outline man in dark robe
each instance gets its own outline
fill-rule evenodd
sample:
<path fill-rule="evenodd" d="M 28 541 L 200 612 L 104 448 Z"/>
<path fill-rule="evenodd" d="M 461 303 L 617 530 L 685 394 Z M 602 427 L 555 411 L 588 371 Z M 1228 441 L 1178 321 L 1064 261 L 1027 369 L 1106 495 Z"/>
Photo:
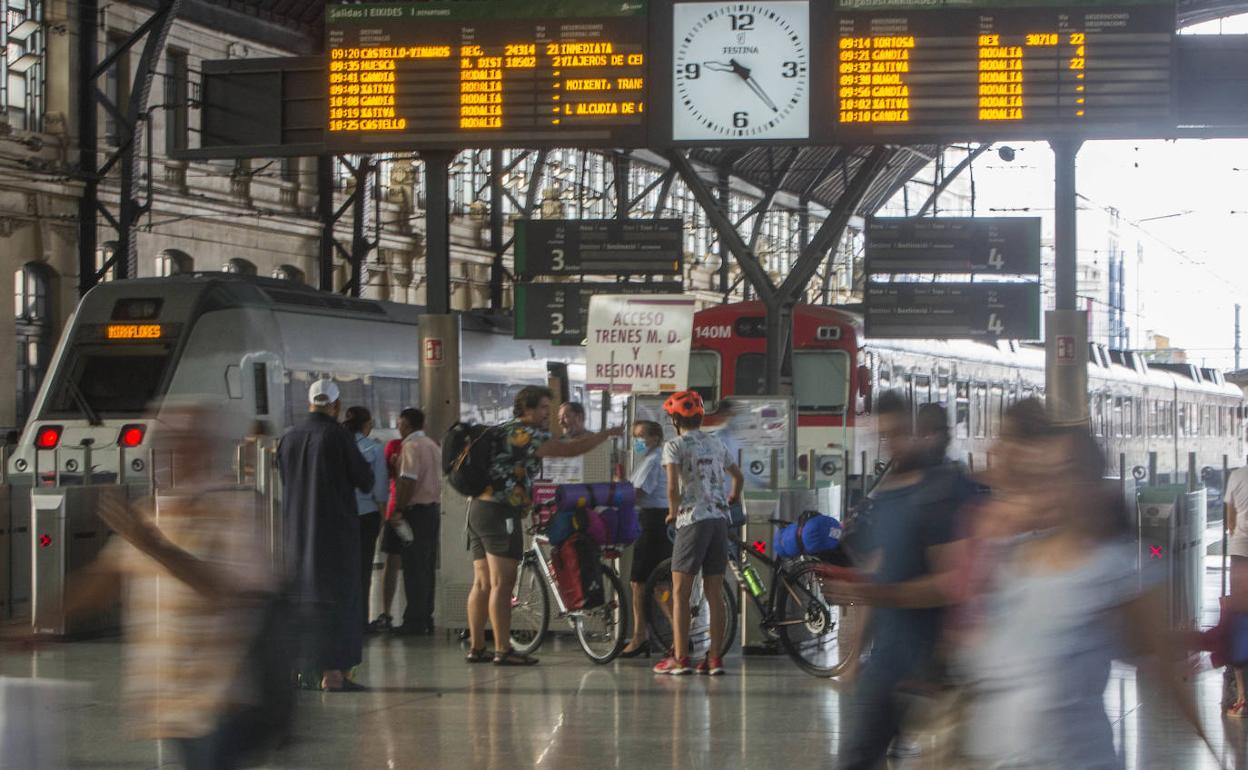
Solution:
<path fill-rule="evenodd" d="M 366 598 L 361 595 L 359 530 L 355 490 L 370 492 L 374 483 L 373 473 L 350 434 L 336 421 L 341 406 L 339 389 L 331 379 L 314 381 L 309 391 L 309 414 L 304 422 L 288 430 L 280 441 L 278 456 L 283 492 L 282 496 L 285 564 L 303 614 L 304 644 L 301 671 L 321 673 L 320 688 L 332 691 L 365 689 L 344 676 L 362 661 L 363 630 L 359 621 Z"/>

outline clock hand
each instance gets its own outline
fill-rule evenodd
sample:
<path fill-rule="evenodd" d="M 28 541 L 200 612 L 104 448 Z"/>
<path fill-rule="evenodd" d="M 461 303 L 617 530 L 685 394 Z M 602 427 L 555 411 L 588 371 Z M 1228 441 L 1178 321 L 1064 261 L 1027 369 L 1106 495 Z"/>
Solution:
<path fill-rule="evenodd" d="M 779 112 L 778 108 L 774 102 L 766 93 L 753 77 L 751 70 L 738 62 L 734 59 L 730 59 L 729 64 L 733 72 L 739 76 L 747 85 L 764 103 L 764 104 L 775 112 Z"/>
<path fill-rule="evenodd" d="M 711 71 L 726 72 L 735 72 L 735 71 L 731 64 L 720 62 L 708 61 L 703 63 L 703 67 Z"/>

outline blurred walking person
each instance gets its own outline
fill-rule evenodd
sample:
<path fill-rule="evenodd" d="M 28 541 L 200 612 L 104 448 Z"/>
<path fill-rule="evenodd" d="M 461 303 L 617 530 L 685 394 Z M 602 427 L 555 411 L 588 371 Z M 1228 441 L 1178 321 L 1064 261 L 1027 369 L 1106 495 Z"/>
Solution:
<path fill-rule="evenodd" d="M 425 635 L 434 632 L 434 604 L 436 573 L 440 542 L 441 494 L 440 445 L 424 433 L 425 415 L 419 408 L 406 408 L 399 415 L 400 432 L 403 436 L 398 455 L 398 465 L 395 483 L 395 504 L 386 536 L 396 539 L 395 530 L 404 523 L 409 525 L 412 541 L 404 547 L 400 544 L 398 548 L 402 564 L 406 602 L 403 625 L 394 632 L 404 635 Z"/>
<path fill-rule="evenodd" d="M 638 420 L 633 425 L 633 446 L 635 465 L 630 480 L 636 491 L 636 503 L 639 513 L 641 535 L 634 547 L 630 579 L 632 599 L 633 631 L 632 639 L 621 653 L 621 657 L 630 658 L 643 654 L 649 655 L 650 647 L 646 631 L 644 586 L 650 575 L 660 563 L 672 556 L 673 546 L 668 534 L 668 507 L 666 471 L 662 463 L 663 429 L 656 421 Z"/>
<path fill-rule="evenodd" d="M 389 481 L 389 497 L 386 508 L 385 517 L 386 525 L 383 529 L 381 537 L 380 551 L 384 555 L 382 605 L 379 616 L 368 625 L 367 633 L 381 633 L 393 630 L 393 618 L 391 612 L 399 578 L 402 567 L 401 555 L 406 542 L 398 536 L 396 529 L 398 522 L 394 517 L 396 502 L 396 486 L 400 460 L 400 453 L 407 423 L 402 420 L 398 420 L 399 439 L 392 439 L 385 444 L 383 455 Z"/>
<path fill-rule="evenodd" d="M 360 452 L 372 470 L 374 481 L 372 489 L 367 492 L 356 490 L 356 507 L 359 517 L 360 533 L 361 583 L 361 611 L 363 622 L 367 626 L 370 593 L 378 538 L 382 522 L 382 510 L 387 508 L 390 495 L 390 482 L 382 443 L 371 437 L 374 425 L 371 413 L 364 406 L 353 406 L 348 408 L 342 424 L 353 437 Z"/>
<path fill-rule="evenodd" d="M 1017 471 L 1004 492 L 1014 530 L 1023 533 L 995 574 L 982 625 L 966 638 L 957 660 L 969 694 L 962 750 L 968 768 L 1026 767 L 1030 770 L 1122 770 L 1124 761 L 1115 751 L 1111 724 L 1105 710 L 1104 696 L 1112 659 L 1142 655 L 1160 675 L 1163 690 L 1202 737 L 1190 692 L 1183 685 L 1164 623 L 1164 604 L 1158 589 L 1140 593 L 1136 543 L 1130 536 L 1130 521 L 1117 484 L 1104 482 L 1105 462 L 1093 436 L 1083 427 L 1059 428 L 1011 448 L 1009 459 Z"/>
<path fill-rule="evenodd" d="M 70 576 L 64 611 L 71 617 L 109 607 L 112 593 L 122 590 L 126 637 L 123 693 L 134 734 L 174 743 L 187 770 L 232 770 L 284 738 L 293 706 L 287 670 L 263 670 L 266 661 L 255 653 L 266 631 L 265 618 L 275 587 L 250 494 L 233 488 L 229 467 L 214 467 L 214 458 L 229 457 L 227 437 L 214 434 L 219 416 L 207 407 L 189 404 L 163 406 L 151 438 L 159 454 L 171 458 L 178 486 L 161 492 L 159 524 L 149 511 L 130 506 L 121 496 L 101 494 L 98 513 L 119 537 L 110 539 L 97 561 Z M 280 684 L 276 691 L 263 685 L 275 676 Z"/>
<path fill-rule="evenodd" d="M 336 422 L 341 406 L 339 388 L 331 379 L 320 379 L 309 388 L 309 413 L 303 423 L 286 431 L 278 446 L 278 462 L 281 475 L 285 565 L 302 610 L 304 635 L 300 669 L 308 686 L 333 691 L 353 691 L 366 689 L 344 675 L 361 662 L 363 635 L 360 582 L 360 535 L 355 492 L 372 492 L 375 482 L 374 473 L 349 433 Z"/>
<path fill-rule="evenodd" d="M 870 579 L 861 583 L 829 582 L 824 591 L 831 597 L 869 606 L 860 624 L 864 637 L 857 649 L 871 648 L 862 670 L 849 673 L 855 682 L 851 729 L 837 761 L 843 770 L 873 770 L 883 763 L 891 745 L 899 738 L 905 715 L 898 693 L 903 684 L 930 679 L 934 670 L 943 610 L 950 602 L 957 553 L 957 512 L 976 490 L 959 466 L 946 460 L 949 437 L 947 414 L 938 404 L 923 405 L 912 423 L 911 406 L 899 393 L 890 391 L 880 395 L 876 410 L 878 434 L 890 457 L 889 469 L 872 494 L 871 513 L 851 544 L 855 558 Z"/>
<path fill-rule="evenodd" d="M 1229 530 L 1228 551 L 1230 562 L 1230 604 L 1235 613 L 1248 613 L 1248 520 L 1248 474 L 1248 465 L 1234 470 L 1227 481 L 1224 495 L 1227 525 Z M 1245 701 L 1245 675 L 1243 666 L 1232 666 L 1237 687 L 1237 701 L 1227 709 L 1227 716 L 1234 718 L 1248 718 L 1248 706 Z"/>

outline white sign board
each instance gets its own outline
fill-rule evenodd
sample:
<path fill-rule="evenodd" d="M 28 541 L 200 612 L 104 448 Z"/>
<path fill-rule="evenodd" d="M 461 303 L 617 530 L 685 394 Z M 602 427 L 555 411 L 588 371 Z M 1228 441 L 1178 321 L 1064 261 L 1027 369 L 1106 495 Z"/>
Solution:
<path fill-rule="evenodd" d="M 693 298 L 659 294 L 655 295 L 594 295 L 590 301 L 587 341 L 587 388 L 592 389 L 646 394 L 684 390 L 687 385 L 692 323 L 695 306 Z"/>

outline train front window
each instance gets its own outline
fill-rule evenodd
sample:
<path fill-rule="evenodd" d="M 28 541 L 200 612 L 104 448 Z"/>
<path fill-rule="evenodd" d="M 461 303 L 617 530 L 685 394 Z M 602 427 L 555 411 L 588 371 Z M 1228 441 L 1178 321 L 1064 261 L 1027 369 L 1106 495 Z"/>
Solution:
<path fill-rule="evenodd" d="M 818 412 L 844 412 L 849 390 L 849 356 L 843 351 L 798 352 L 793 355 L 793 371 L 794 391 L 799 410 Z"/>
<path fill-rule="evenodd" d="M 688 374 L 688 387 L 700 394 L 708 408 L 713 408 L 718 399 L 720 359 L 718 354 L 713 351 L 693 351 L 690 355 L 690 362 Z"/>
<path fill-rule="evenodd" d="M 740 396 L 755 396 L 764 395 L 766 390 L 766 376 L 765 355 L 758 353 L 744 353 L 738 355 L 735 367 L 735 383 L 734 394 Z"/>
<path fill-rule="evenodd" d="M 63 375 L 45 416 L 101 416 L 138 414 L 145 412 L 153 400 L 162 395 L 171 351 L 165 345 L 145 345 L 124 350 L 81 348 L 75 352 L 72 362 Z"/>

